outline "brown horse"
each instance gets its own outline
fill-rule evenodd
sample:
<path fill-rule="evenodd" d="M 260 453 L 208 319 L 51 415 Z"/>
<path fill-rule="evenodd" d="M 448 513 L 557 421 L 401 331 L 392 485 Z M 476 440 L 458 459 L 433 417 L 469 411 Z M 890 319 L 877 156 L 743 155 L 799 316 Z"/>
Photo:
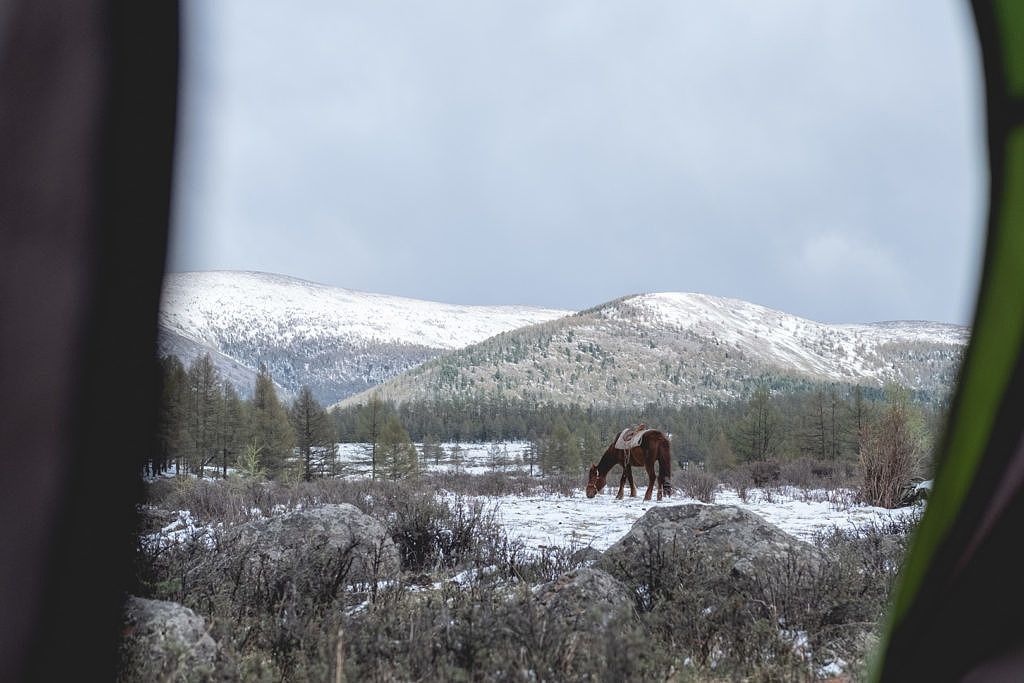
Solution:
<path fill-rule="evenodd" d="M 617 499 L 623 498 L 625 482 L 630 482 L 631 497 L 636 497 L 636 489 L 630 467 L 644 465 L 648 475 L 648 487 L 643 500 L 651 500 L 655 479 L 654 466 L 658 464 L 658 487 L 657 500 L 661 500 L 663 495 L 671 496 L 671 456 L 669 439 L 662 431 L 650 430 L 643 435 L 639 445 L 629 450 L 628 457 L 624 457 L 624 451 L 615 447 L 614 439 L 599 462 L 591 466 L 586 491 L 587 498 L 592 498 L 605 486 L 608 473 L 615 465 L 622 465 L 624 470 L 620 482 Z"/>

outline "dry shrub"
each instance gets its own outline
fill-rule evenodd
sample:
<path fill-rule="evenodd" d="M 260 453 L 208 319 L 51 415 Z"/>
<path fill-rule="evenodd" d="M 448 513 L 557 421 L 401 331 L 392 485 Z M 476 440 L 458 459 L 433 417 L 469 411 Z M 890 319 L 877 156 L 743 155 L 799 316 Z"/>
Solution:
<path fill-rule="evenodd" d="M 763 487 L 778 484 L 780 479 L 781 473 L 780 464 L 776 461 L 759 461 L 751 463 L 747 466 L 750 476 L 756 487 Z"/>
<path fill-rule="evenodd" d="M 457 567 L 469 558 L 477 558 L 486 563 L 498 554 L 497 550 L 506 539 L 495 519 L 493 510 L 486 510 L 481 502 L 457 498 L 449 503 L 440 502 L 430 494 L 416 493 L 405 498 L 403 504 L 396 506 L 387 519 L 388 530 L 399 549 L 403 569 L 419 572 L 446 567 Z"/>
<path fill-rule="evenodd" d="M 687 470 L 676 476 L 676 486 L 689 497 L 709 504 L 714 502 L 718 484 L 717 479 L 712 475 L 705 472 L 694 470 Z"/>
<path fill-rule="evenodd" d="M 800 458 L 783 463 L 781 467 L 780 480 L 786 484 L 802 488 L 815 488 L 818 482 L 813 472 L 813 461 L 808 458 Z"/>
<path fill-rule="evenodd" d="M 724 476 L 724 481 L 735 490 L 739 498 L 745 503 L 749 501 L 749 490 L 754 487 L 754 482 L 747 468 L 739 468 L 728 471 Z"/>
<path fill-rule="evenodd" d="M 888 407 L 877 424 L 869 429 L 860 452 L 860 461 L 862 480 L 860 492 L 862 500 L 869 505 L 892 508 L 899 504 L 905 489 L 910 484 L 920 465 L 922 451 L 919 438 L 911 430 L 905 404 L 895 401 Z"/>
<path fill-rule="evenodd" d="M 270 505 L 354 501 L 385 522 L 403 551 L 404 579 L 368 593 L 348 586 L 346 552 L 313 547 L 302 557 L 273 566 L 219 532 L 212 548 L 202 536 L 169 548 L 139 547 L 138 595 L 180 601 L 206 618 L 223 652 L 215 678 L 250 680 L 334 680 L 336 661 L 350 680 L 810 680 L 823 665 L 840 657 L 857 670 L 884 611 L 914 519 L 901 518 L 853 531 L 833 530 L 816 541 L 827 557 L 821 572 L 813 576 L 795 562 L 782 561 L 746 579 L 733 575 L 728 565 L 712 556 L 679 555 L 655 538 L 642 549 L 645 567 L 624 581 L 637 606 L 638 617 L 608 625 L 594 646 L 585 646 L 570 625 L 557 621 L 531 601 L 530 588 L 580 565 L 579 553 L 564 547 L 532 553 L 488 523 L 487 516 L 458 498 L 432 500 L 433 485 L 422 480 L 408 483 L 312 483 L 240 493 L 246 505 L 257 495 Z M 178 500 L 205 500 L 210 510 L 217 510 L 212 492 L 188 490 Z M 806 648 L 798 647 L 797 634 L 806 634 Z M 422 587 L 440 581 L 440 589 Z M 123 677 L 138 680 L 129 670 Z"/>

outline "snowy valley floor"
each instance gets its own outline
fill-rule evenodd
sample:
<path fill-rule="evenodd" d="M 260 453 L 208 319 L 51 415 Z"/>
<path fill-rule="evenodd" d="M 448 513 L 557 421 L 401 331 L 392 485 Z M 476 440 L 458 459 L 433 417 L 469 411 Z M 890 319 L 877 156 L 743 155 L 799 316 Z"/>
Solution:
<path fill-rule="evenodd" d="M 641 490 L 636 498 L 615 499 L 614 492 L 607 489 L 592 499 L 587 499 L 582 491 L 576 491 L 572 497 L 558 495 L 482 497 L 475 498 L 489 507 L 494 506 L 498 522 L 530 549 L 541 549 L 552 546 L 589 546 L 603 551 L 624 535 L 645 512 L 655 505 L 675 505 L 700 503 L 679 493 L 660 502 L 643 500 Z M 816 533 L 824 532 L 834 527 L 849 529 L 882 522 L 920 513 L 919 506 L 892 510 L 855 504 L 842 500 L 844 494 L 819 490 L 804 490 L 785 487 L 771 490 L 750 489 L 744 503 L 733 489 L 718 490 L 714 505 L 735 505 L 755 513 L 787 532 L 810 542 Z"/>

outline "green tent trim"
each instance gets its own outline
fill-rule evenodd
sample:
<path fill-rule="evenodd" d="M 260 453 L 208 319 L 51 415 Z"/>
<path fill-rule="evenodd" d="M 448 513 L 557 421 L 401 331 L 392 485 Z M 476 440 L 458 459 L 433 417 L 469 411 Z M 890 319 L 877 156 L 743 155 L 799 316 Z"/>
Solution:
<path fill-rule="evenodd" d="M 980 564 L 976 550 L 986 542 L 995 523 L 1021 493 L 1020 482 L 1004 478 L 1017 452 L 1023 414 L 1013 409 L 1020 392 L 1016 380 L 1024 350 L 1024 130 L 1020 95 L 1024 92 L 1024 2 L 1004 1 L 972 3 L 981 43 L 986 80 L 989 152 L 991 179 L 987 245 L 972 334 L 940 450 L 934 488 L 896 588 L 886 630 L 873 671 L 873 680 L 897 680 L 921 665 L 922 657 L 934 662 L 939 676 L 956 678 L 986 662 L 985 630 L 975 623 L 956 624 L 953 615 L 970 601 L 963 598 L 964 591 L 997 590 L 995 586 L 964 588 L 964 577 L 973 576 L 971 564 Z M 927 653 L 923 635 L 928 628 L 958 629 L 973 628 L 973 633 L 961 632 L 960 637 L 979 640 L 961 654 L 941 650 Z M 956 587 L 959 592 L 946 603 L 944 587 Z M 1016 425 L 1008 423 L 1016 412 Z"/>

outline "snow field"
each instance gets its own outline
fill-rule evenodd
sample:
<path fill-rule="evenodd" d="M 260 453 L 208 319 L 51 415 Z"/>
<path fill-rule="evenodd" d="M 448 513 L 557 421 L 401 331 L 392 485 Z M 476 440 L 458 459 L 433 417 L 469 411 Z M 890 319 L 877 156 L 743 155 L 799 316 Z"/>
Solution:
<path fill-rule="evenodd" d="M 643 489 L 633 498 L 615 499 L 616 488 L 609 487 L 592 499 L 587 499 L 581 489 L 569 497 L 555 495 L 484 497 L 475 499 L 495 508 L 496 519 L 514 538 L 519 539 L 527 548 L 538 550 L 552 546 L 589 546 L 603 551 L 620 539 L 647 510 L 656 505 L 703 504 L 678 492 L 660 502 L 642 500 Z M 732 490 L 720 489 L 713 504 L 734 505 L 754 513 L 787 532 L 805 541 L 812 541 L 815 535 L 833 528 L 850 529 L 873 523 L 879 523 L 915 514 L 920 508 L 912 507 L 893 510 L 834 502 L 834 496 L 825 490 L 808 492 L 789 489 L 774 491 L 751 489 L 745 502 Z"/>

